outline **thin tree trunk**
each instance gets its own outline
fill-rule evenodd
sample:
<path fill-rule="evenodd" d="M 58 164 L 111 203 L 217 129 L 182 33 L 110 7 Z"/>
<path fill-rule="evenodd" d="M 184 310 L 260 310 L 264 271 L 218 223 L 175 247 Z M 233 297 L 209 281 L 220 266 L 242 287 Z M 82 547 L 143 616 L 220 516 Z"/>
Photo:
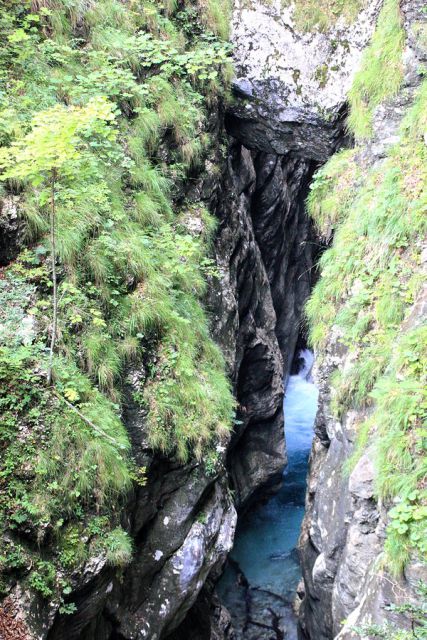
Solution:
<path fill-rule="evenodd" d="M 80 419 L 86 423 L 89 426 L 97 433 L 109 441 L 117 447 L 122 448 L 118 442 L 95 424 L 77 409 L 74 405 L 69 402 L 62 396 L 54 390 L 53 391 L 54 395 L 62 402 L 66 404 L 70 409 L 78 415 Z"/>
<path fill-rule="evenodd" d="M 52 375 L 53 361 L 57 332 L 58 303 L 57 294 L 57 283 L 56 260 L 56 243 L 55 220 L 56 216 L 55 205 L 55 193 L 56 171 L 57 170 L 53 169 L 51 179 L 51 192 L 50 215 L 50 229 L 51 251 L 52 271 L 53 293 L 53 306 L 52 331 L 50 349 L 48 373 L 47 378 L 48 385 L 52 385 Z"/>

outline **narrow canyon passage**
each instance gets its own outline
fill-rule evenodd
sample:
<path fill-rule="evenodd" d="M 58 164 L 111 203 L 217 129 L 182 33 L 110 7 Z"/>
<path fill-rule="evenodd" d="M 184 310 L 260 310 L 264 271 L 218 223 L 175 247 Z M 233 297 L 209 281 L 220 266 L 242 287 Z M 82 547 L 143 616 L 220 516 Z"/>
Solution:
<path fill-rule="evenodd" d="M 275 638 L 297 639 L 297 620 L 292 608 L 292 603 L 301 573 L 296 546 L 304 513 L 304 505 L 308 459 L 313 433 L 313 425 L 317 408 L 318 391 L 311 378 L 313 355 L 309 350 L 301 350 L 293 368 L 298 372 L 290 376 L 286 388 L 284 404 L 285 420 L 285 434 L 288 462 L 284 474 L 282 487 L 276 495 L 263 504 L 257 506 L 242 517 L 237 530 L 234 546 L 225 572 L 218 586 L 218 592 L 222 601 L 230 612 L 235 633 L 237 639 L 256 640 Z"/>
<path fill-rule="evenodd" d="M 0 198 L 0 640 L 427 640 L 427 487 L 426 483 L 427 295 L 427 12 L 422 0 L 15 0 L 1 3 Z"/>

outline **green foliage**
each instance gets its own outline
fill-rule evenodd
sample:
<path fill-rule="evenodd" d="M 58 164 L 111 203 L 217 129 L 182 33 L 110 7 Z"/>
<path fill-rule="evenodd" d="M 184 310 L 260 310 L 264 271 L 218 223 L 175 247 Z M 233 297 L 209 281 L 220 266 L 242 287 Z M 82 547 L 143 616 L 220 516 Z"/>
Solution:
<path fill-rule="evenodd" d="M 210 29 L 224 40 L 228 40 L 230 31 L 231 15 L 231 4 L 230 0 L 198 0 L 199 3 L 203 12 L 203 20 Z"/>
<path fill-rule="evenodd" d="M 210 263 L 205 257 L 205 242 L 201 239 L 196 239 L 185 231 L 185 227 L 179 227 L 173 232 L 165 225 L 146 241 L 157 271 L 145 281 L 143 291 L 137 290 L 135 298 L 130 300 L 131 306 L 128 311 L 128 321 L 135 330 L 143 333 L 163 329 L 164 334 L 143 395 L 139 401 L 148 408 L 149 439 L 153 446 L 170 453 L 176 445 L 178 457 L 186 460 L 191 449 L 201 458 L 203 445 L 215 432 L 219 437 L 228 429 L 233 413 L 233 404 L 228 382 L 223 373 L 224 367 L 222 355 L 210 338 L 207 318 L 193 293 L 202 295 L 205 289 L 204 273 L 208 273 L 211 267 Z M 204 211 L 205 225 L 208 216 Z"/>
<path fill-rule="evenodd" d="M 310 188 L 310 193 L 307 200 L 308 211 L 314 220 L 319 231 L 324 237 L 328 239 L 336 225 L 342 221 L 336 216 L 342 216 L 346 211 L 346 207 L 351 201 L 354 194 L 355 184 L 359 170 L 354 158 L 355 150 L 344 150 L 333 155 L 329 162 L 317 172 Z"/>
<path fill-rule="evenodd" d="M 346 23 L 351 23 L 355 21 L 359 13 L 364 7 L 366 3 L 362 0 L 322 0 L 322 3 L 315 0 L 295 0 L 295 6 L 294 17 L 295 25 L 300 31 L 307 32 L 311 32 L 315 31 L 326 32 L 334 26 L 338 19 L 343 19 Z M 291 4 L 290 0 L 282 0 L 283 6 L 288 6 Z M 271 3 L 271 0 L 264 0 L 265 4 Z"/>
<path fill-rule="evenodd" d="M 130 562 L 132 558 L 132 542 L 128 534 L 124 530 L 119 527 L 109 532 L 105 538 L 103 538 L 101 543 L 106 552 L 106 557 L 109 564 L 113 566 L 124 566 Z"/>
<path fill-rule="evenodd" d="M 411 31 L 414 38 L 418 46 L 423 50 L 427 50 L 427 26 L 425 22 L 421 21 L 414 21 L 411 26 Z"/>
<path fill-rule="evenodd" d="M 349 95 L 350 111 L 348 122 L 349 128 L 358 139 L 369 138 L 372 132 L 372 120 L 374 109 L 386 99 L 396 94 L 400 87 L 403 79 L 403 72 L 402 57 L 405 37 L 400 12 L 400 6 L 398 0 L 385 0 L 383 7 L 378 18 L 378 23 L 370 45 L 366 50 L 363 56 L 361 67 L 354 79 Z"/>
<path fill-rule="evenodd" d="M 54 592 L 53 589 L 55 584 L 56 574 L 55 568 L 52 563 L 45 561 L 38 561 L 35 569 L 31 572 L 29 580 L 29 586 L 41 594 L 44 598 L 48 598 L 52 596 Z"/>
<path fill-rule="evenodd" d="M 383 625 L 373 624 L 369 624 L 358 627 L 352 627 L 352 629 L 357 635 L 362 637 L 381 638 L 385 640 L 409 640 L 413 639 L 424 640 L 427 638 L 427 585 L 420 581 L 417 590 L 419 598 L 418 603 L 410 602 L 399 605 L 388 605 L 386 610 L 399 614 L 403 614 L 408 621 L 411 629 L 398 629 L 395 625 L 387 624 Z"/>
<path fill-rule="evenodd" d="M 22 300 L 26 300 L 30 301 L 35 295 L 35 286 L 21 277 L 15 275 L 11 276 L 0 281 L 0 344 L 7 344 L 13 347 L 17 347 L 23 343 L 26 344 L 31 343 L 33 334 L 32 319 L 30 315 L 26 316 L 25 311 L 22 306 Z"/>
<path fill-rule="evenodd" d="M 108 141 L 114 140 L 115 134 L 114 129 L 106 127 L 106 123 L 114 121 L 115 117 L 111 105 L 104 98 L 100 97 L 96 99 L 91 99 L 85 107 L 66 107 L 59 104 L 45 111 L 39 112 L 30 124 L 31 130 L 27 135 L 13 142 L 10 147 L 0 149 L 0 169 L 2 169 L 1 179 L 30 179 L 33 186 L 39 187 L 43 182 L 43 177 L 53 169 L 63 170 L 67 173 L 72 173 L 72 167 L 66 164 L 80 160 L 81 152 L 79 147 L 86 146 L 99 146 L 98 136 Z"/>
<path fill-rule="evenodd" d="M 83 531 L 77 525 L 70 525 L 61 532 L 59 546 L 60 552 L 59 559 L 62 566 L 66 568 L 75 568 L 87 558 L 87 550 L 83 538 Z"/>
<path fill-rule="evenodd" d="M 350 409 L 357 409 L 369 416 L 359 427 L 359 435 L 355 450 L 348 464 L 348 471 L 353 467 L 368 442 L 375 442 L 376 489 L 381 500 L 397 502 L 391 511 L 386 548 L 389 565 L 398 574 L 412 553 L 424 558 L 427 551 L 425 546 L 427 517 L 426 508 L 427 495 L 423 481 L 427 474 L 425 421 L 427 416 L 427 399 L 425 390 L 427 381 L 426 327 L 411 324 L 410 314 L 422 286 L 421 243 L 426 231 L 427 155 L 423 139 L 426 125 L 427 83 L 424 83 L 402 124 L 400 142 L 392 148 L 380 169 L 364 169 L 358 162 L 357 151 L 340 153 L 317 174 L 309 198 L 309 209 L 321 231 L 327 238 L 335 226 L 334 243 L 320 258 L 321 277 L 306 307 L 312 342 L 321 356 L 332 333 L 348 350 L 346 367 L 333 375 L 332 409 L 339 418 Z"/>
<path fill-rule="evenodd" d="M 394 499 L 398 502 L 390 512 L 390 523 L 385 549 L 392 560 L 392 566 L 396 573 L 402 570 L 412 550 L 416 552 L 422 557 L 426 557 L 427 551 L 427 494 L 423 482 L 427 474 L 427 435 L 425 428 L 427 417 L 427 327 L 420 327 L 404 334 L 397 344 L 385 376 L 379 379 L 372 393 L 376 404 L 373 416 L 379 437 L 377 443 L 377 463 L 378 469 L 377 488 L 381 496 Z"/>
<path fill-rule="evenodd" d="M 112 565 L 122 566 L 131 560 L 132 546 L 129 536 L 118 525 L 120 505 L 132 483 L 144 485 L 147 474 L 129 460 L 129 442 L 120 414 L 121 390 L 128 363 L 132 360 L 147 374 L 136 397 L 144 408 L 149 443 L 184 460 L 213 448 L 222 434 L 230 427 L 234 406 L 222 356 L 209 335 L 209 319 L 202 305 L 207 279 L 217 275 L 208 254 L 215 223 L 199 203 L 185 202 L 183 186 L 203 163 L 211 144 L 206 130 L 206 109 L 227 90 L 229 45 L 219 39 L 226 36 L 229 2 L 184 3 L 143 1 L 135 6 L 113 0 L 94 3 L 38 0 L 31 15 L 25 3 L 12 3 L 0 15 L 0 30 L 4 45 L 0 57 L 0 162 L 6 192 L 18 193 L 27 224 L 26 237 L 37 244 L 23 252 L 0 281 L 0 347 L 1 409 L 0 530 L 31 543 L 20 552 L 16 544 L 0 557 L 3 575 L 28 576 L 29 586 L 52 600 L 58 599 L 62 613 L 72 613 L 75 604 L 65 601 L 71 587 L 60 581 L 95 549 L 103 551 Z M 48 256 L 47 222 L 52 196 L 52 170 L 55 174 L 54 194 L 58 284 L 58 337 L 51 389 L 44 384 L 47 368 L 46 339 L 51 329 L 52 259 Z M 39 565 L 39 546 L 46 566 Z M 173 199 L 179 193 L 179 207 Z"/>
<path fill-rule="evenodd" d="M 94 500 L 99 508 L 115 500 L 129 488 L 130 481 L 128 466 L 124 452 L 128 446 L 125 430 L 114 408 L 73 365 L 57 363 L 57 392 L 44 386 L 39 367 L 43 357 L 41 344 L 16 349 L 12 352 L 4 346 L 0 353 L 0 376 L 2 383 L 0 402 L 3 418 L 1 437 L 4 454 L 0 474 L 2 489 L 1 499 L 2 523 L 15 530 L 31 525 L 37 538 L 43 535 L 43 529 L 49 522 L 53 527 L 58 520 L 72 516 L 83 506 L 92 504 Z M 80 410 L 87 419 L 101 422 L 102 426 L 96 431 L 61 400 L 61 390 L 65 392 L 77 389 Z M 23 434 L 20 439 L 15 439 L 20 430 Z M 66 458 L 67 466 L 62 463 Z"/>

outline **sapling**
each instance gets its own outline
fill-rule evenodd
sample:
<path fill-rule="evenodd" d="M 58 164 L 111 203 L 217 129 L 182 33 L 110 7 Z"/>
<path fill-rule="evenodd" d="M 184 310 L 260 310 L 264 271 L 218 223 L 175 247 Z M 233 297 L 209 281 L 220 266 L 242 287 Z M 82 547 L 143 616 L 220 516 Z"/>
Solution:
<path fill-rule="evenodd" d="M 30 131 L 23 137 L 14 142 L 7 148 L 0 149 L 0 180 L 15 180 L 29 182 L 36 188 L 50 194 L 44 201 L 48 202 L 53 291 L 52 298 L 53 307 L 52 318 L 52 326 L 47 377 L 48 386 L 52 384 L 53 361 L 57 337 L 58 314 L 56 230 L 57 220 L 57 190 L 62 176 L 73 177 L 77 161 L 95 140 L 108 143 L 114 140 L 117 132 L 112 124 L 115 119 L 114 105 L 101 96 L 90 100 L 86 106 L 65 106 L 60 104 L 39 113 L 33 118 Z"/>

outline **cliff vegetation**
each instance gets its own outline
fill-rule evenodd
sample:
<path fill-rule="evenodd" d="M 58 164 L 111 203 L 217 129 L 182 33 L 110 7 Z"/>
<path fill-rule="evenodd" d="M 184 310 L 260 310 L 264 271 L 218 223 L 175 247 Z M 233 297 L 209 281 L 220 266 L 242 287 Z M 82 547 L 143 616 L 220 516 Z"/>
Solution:
<path fill-rule="evenodd" d="M 399 574 L 412 556 L 425 562 L 427 551 L 426 437 L 425 424 L 427 413 L 427 328 L 419 312 L 425 275 L 425 258 L 423 242 L 426 233 L 427 181 L 426 115 L 427 111 L 427 82 L 423 82 L 400 126 L 399 141 L 390 147 L 384 160 L 370 166 L 363 151 L 362 140 L 372 137 L 372 118 L 375 107 L 394 95 L 401 86 L 403 75 L 401 63 L 403 39 L 397 2 L 386 0 L 371 45 L 367 50 L 350 94 L 349 126 L 360 142 L 355 148 L 339 152 L 317 173 L 308 199 L 309 209 L 321 234 L 332 243 L 319 260 L 321 277 L 307 305 L 311 341 L 321 357 L 333 335 L 348 352 L 347 366 L 336 371 L 333 377 L 333 411 L 338 419 L 354 408 L 362 418 L 358 427 L 358 441 L 347 471 L 352 468 L 366 447 L 372 448 L 376 469 L 376 491 L 378 500 L 389 508 L 385 561 L 395 574 Z"/>
<path fill-rule="evenodd" d="M 201 171 L 214 143 L 208 133 L 208 110 L 227 96 L 229 1 L 81 1 L 12 0 L 2 3 L 0 22 L 1 39 L 0 150 L 2 215 L 16 210 L 25 246 L 15 260 L 0 270 L 0 355 L 1 459 L 0 472 L 1 588 L 4 593 L 20 578 L 43 597 L 63 600 L 62 612 L 72 613 L 74 604 L 65 602 L 71 573 L 93 553 L 104 555 L 108 563 L 121 567 L 132 558 L 132 541 L 121 527 L 120 508 L 132 484 L 145 483 L 145 470 L 134 463 L 121 409 L 123 384 L 129 367 L 136 363 L 144 378 L 133 400 L 145 411 L 148 445 L 185 461 L 213 449 L 232 424 L 234 405 L 221 352 L 210 336 L 208 315 L 203 305 L 207 279 L 218 276 L 209 252 L 215 221 L 201 202 L 184 195 Z"/>

